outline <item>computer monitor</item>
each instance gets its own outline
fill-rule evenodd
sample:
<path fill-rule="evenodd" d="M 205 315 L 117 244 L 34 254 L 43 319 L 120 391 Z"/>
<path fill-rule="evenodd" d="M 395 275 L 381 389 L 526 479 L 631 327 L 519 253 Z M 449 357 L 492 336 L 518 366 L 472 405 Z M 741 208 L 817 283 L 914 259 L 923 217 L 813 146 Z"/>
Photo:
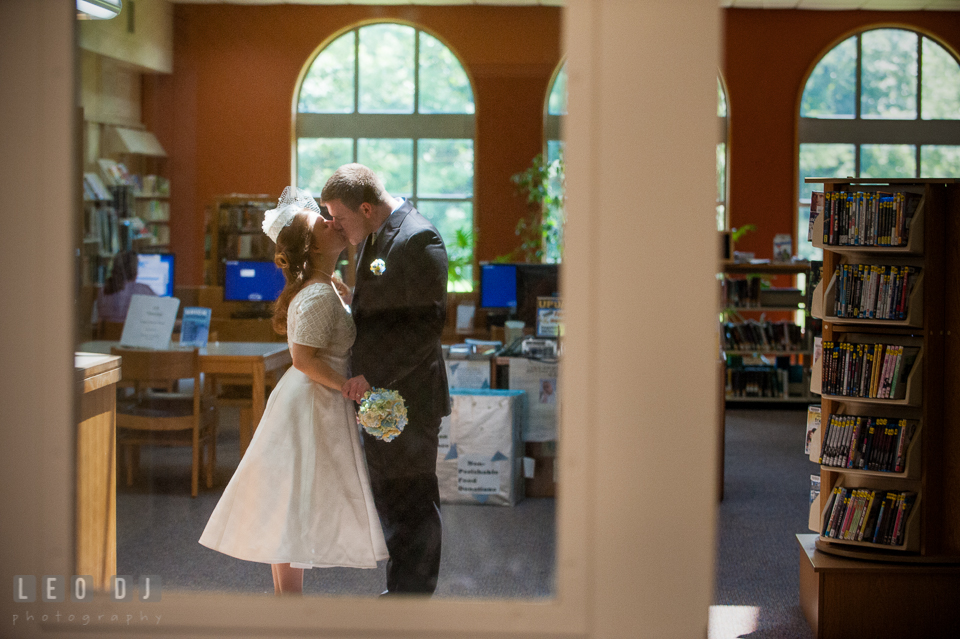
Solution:
<path fill-rule="evenodd" d="M 158 296 L 170 297 L 174 296 L 174 270 L 175 258 L 173 254 L 138 254 L 137 282 L 148 285 Z"/>
<path fill-rule="evenodd" d="M 509 312 L 517 307 L 517 268 L 516 264 L 498 263 L 480 263 L 479 296 L 480 300 L 479 307 L 484 310 Z"/>
<path fill-rule="evenodd" d="M 555 297 L 559 295 L 559 264 L 528 264 L 516 264 L 516 280 L 517 298 L 516 319 L 524 321 L 527 327 L 537 327 L 538 298 L 545 297 Z"/>
<path fill-rule="evenodd" d="M 224 297 L 225 301 L 252 301 L 259 302 L 276 300 L 284 287 L 285 281 L 282 271 L 274 262 L 258 261 L 225 261 L 225 272 Z"/>
<path fill-rule="evenodd" d="M 494 326 L 502 325 L 509 316 L 522 321 L 532 328 L 537 325 L 538 297 L 556 297 L 559 292 L 559 264 L 497 263 L 480 263 L 479 309 L 488 310 L 488 324 Z"/>

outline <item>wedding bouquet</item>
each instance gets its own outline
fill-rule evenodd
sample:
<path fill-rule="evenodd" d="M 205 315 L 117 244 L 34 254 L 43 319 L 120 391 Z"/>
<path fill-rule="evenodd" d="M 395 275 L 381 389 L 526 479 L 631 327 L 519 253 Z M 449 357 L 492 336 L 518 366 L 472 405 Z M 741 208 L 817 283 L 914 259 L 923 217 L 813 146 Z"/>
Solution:
<path fill-rule="evenodd" d="M 403 398 L 397 391 L 379 388 L 372 388 L 363 395 L 357 415 L 358 421 L 367 433 L 378 439 L 389 442 L 396 438 L 402 431 L 407 423 L 407 411 Z"/>

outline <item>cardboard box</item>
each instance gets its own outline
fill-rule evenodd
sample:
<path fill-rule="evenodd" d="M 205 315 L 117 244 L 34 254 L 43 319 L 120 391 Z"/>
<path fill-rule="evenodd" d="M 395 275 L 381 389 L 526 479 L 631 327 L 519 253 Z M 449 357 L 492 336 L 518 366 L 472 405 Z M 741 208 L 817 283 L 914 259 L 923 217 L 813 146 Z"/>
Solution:
<path fill-rule="evenodd" d="M 525 463 L 533 466 L 532 473 L 525 473 L 524 486 L 525 496 L 533 498 L 540 497 L 556 497 L 557 472 L 556 442 L 526 442 L 525 447 L 526 458 L 531 461 Z"/>
<path fill-rule="evenodd" d="M 452 413 L 442 420 L 437 465 L 441 502 L 513 506 L 523 498 L 524 484 L 522 469 L 524 452 L 521 440 L 521 423 L 526 397 L 522 391 L 498 390 L 471 390 L 455 389 L 451 391 Z"/>
<path fill-rule="evenodd" d="M 483 390 L 491 388 L 491 358 L 487 357 L 480 359 L 445 359 L 449 389 L 466 389 Z"/>

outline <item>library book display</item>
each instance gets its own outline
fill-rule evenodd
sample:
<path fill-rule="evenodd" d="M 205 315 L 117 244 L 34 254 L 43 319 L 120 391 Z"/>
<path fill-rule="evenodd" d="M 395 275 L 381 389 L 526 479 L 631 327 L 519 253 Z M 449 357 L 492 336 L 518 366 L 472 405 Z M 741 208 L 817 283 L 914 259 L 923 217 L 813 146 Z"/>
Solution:
<path fill-rule="evenodd" d="M 946 637 L 960 628 L 960 462 L 960 245 L 960 179 L 807 179 L 824 185 L 822 194 L 813 195 L 813 244 L 823 249 L 823 275 L 812 297 L 812 314 L 823 321 L 822 348 L 811 370 L 811 391 L 821 395 L 821 427 L 811 448 L 811 460 L 820 463 L 820 493 L 811 500 L 810 525 L 815 534 L 800 536 L 800 604 L 818 637 Z"/>
<path fill-rule="evenodd" d="M 812 340 L 810 326 L 798 324 L 792 319 L 768 320 L 767 313 L 786 317 L 805 309 L 805 296 L 801 290 L 792 288 L 762 288 L 763 277 L 806 275 L 809 282 L 810 262 L 765 263 L 759 264 L 729 262 L 722 265 L 721 295 L 722 301 L 721 343 L 726 366 L 723 372 L 726 400 L 733 402 L 768 403 L 808 403 L 812 400 L 809 391 L 810 367 L 812 356 Z"/>

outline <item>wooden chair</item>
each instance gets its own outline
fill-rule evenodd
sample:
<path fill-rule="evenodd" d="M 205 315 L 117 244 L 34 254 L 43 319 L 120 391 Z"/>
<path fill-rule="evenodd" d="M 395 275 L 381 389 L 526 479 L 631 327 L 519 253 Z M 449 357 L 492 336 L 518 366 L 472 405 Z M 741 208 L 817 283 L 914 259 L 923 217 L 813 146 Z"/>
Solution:
<path fill-rule="evenodd" d="M 199 370 L 198 349 L 178 351 L 154 351 L 119 348 L 111 348 L 112 354 L 121 356 L 122 379 L 133 384 L 133 395 L 121 395 L 117 402 L 117 437 L 118 449 L 123 451 L 128 486 L 132 485 L 134 473 L 139 461 L 139 446 L 192 446 L 191 495 L 197 497 L 200 471 L 204 465 L 207 488 L 213 486 L 213 472 L 216 462 L 216 433 L 218 414 L 215 399 L 204 392 Z M 193 393 L 159 392 L 153 389 L 168 387 L 173 382 L 188 378 L 193 380 Z"/>
<path fill-rule="evenodd" d="M 96 328 L 96 339 L 100 340 L 115 341 L 121 340 L 124 324 L 124 322 L 112 322 L 104 320 L 101 320 Z"/>

